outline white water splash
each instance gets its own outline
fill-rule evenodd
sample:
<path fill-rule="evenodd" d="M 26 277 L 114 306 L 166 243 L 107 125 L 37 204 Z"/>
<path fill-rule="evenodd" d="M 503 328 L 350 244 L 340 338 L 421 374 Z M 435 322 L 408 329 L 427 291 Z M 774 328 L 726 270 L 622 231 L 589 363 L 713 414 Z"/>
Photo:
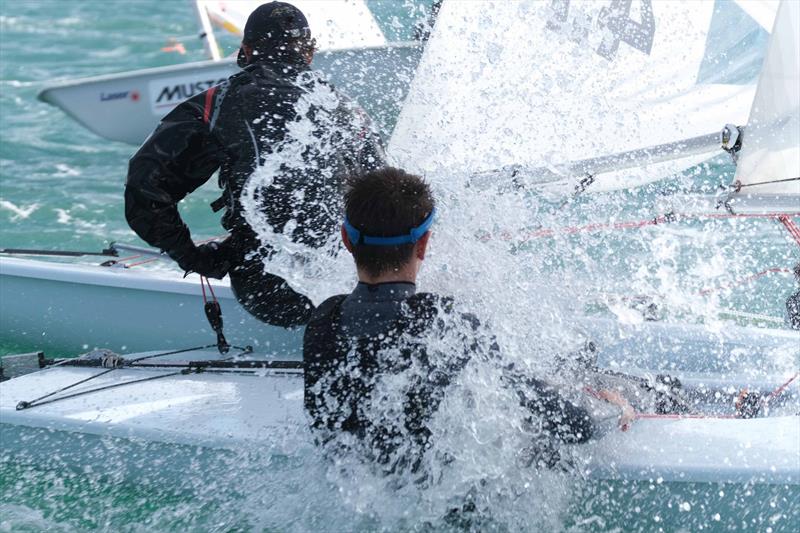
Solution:
<path fill-rule="evenodd" d="M 10 211 L 14 214 L 9 218 L 12 222 L 26 219 L 39 208 L 39 203 L 33 203 L 26 206 L 18 206 L 10 201 L 0 198 L 0 208 Z"/>
<path fill-rule="evenodd" d="M 58 520 L 45 518 L 44 514 L 39 510 L 22 505 L 4 503 L 0 505 L 0 532 L 39 531 L 67 532 L 73 529 L 61 523 Z"/>
<path fill-rule="evenodd" d="M 55 165 L 57 172 L 52 175 L 55 177 L 74 177 L 79 176 L 83 173 L 81 171 L 68 165 L 64 163 L 59 163 Z"/>
<path fill-rule="evenodd" d="M 55 211 L 57 215 L 57 223 L 62 224 L 68 224 L 71 222 L 72 218 L 68 211 L 68 210 L 57 208 L 53 211 Z"/>
<path fill-rule="evenodd" d="M 287 123 L 283 140 L 277 143 L 249 179 L 244 188 L 241 197 L 245 218 L 264 246 L 273 252 L 263 257 L 265 270 L 286 280 L 289 285 L 306 295 L 317 305 L 330 296 L 350 289 L 354 278 L 348 266 L 350 260 L 348 254 L 344 254 L 337 232 L 321 237 L 322 243 L 318 248 L 297 241 L 292 235 L 298 225 L 297 217 L 310 215 L 304 212 L 304 195 L 311 193 L 303 187 L 328 189 L 332 196 L 314 206 L 318 216 L 337 220 L 341 219 L 341 186 L 337 181 L 342 179 L 342 168 L 334 164 L 319 163 L 337 159 L 339 153 L 352 143 L 353 134 L 337 117 L 337 108 L 347 105 L 330 86 L 315 79 L 316 74 L 302 74 L 297 83 L 308 88 L 295 104 L 296 120 Z M 270 194 L 274 186 L 281 188 L 287 184 L 276 183 L 275 176 L 313 174 L 312 183 L 290 183 L 294 188 L 293 218 L 282 228 L 274 228 L 263 212 L 263 206 L 271 202 Z"/>

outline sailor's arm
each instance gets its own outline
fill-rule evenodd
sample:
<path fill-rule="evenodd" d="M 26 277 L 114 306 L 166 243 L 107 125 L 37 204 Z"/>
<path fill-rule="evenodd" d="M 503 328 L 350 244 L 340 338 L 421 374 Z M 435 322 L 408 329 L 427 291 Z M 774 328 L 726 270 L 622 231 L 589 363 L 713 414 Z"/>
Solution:
<path fill-rule="evenodd" d="M 786 301 L 787 319 L 788 324 L 791 329 L 800 330 L 800 290 L 790 296 Z M 795 269 L 800 269 L 800 265 L 798 265 Z"/>
<path fill-rule="evenodd" d="M 597 392 L 596 396 L 601 399 L 618 406 L 621 410 L 621 415 L 618 422 L 619 427 L 623 431 L 627 431 L 636 417 L 636 413 L 634 409 L 627 399 L 622 396 L 618 391 L 605 389 Z"/>
<path fill-rule="evenodd" d="M 582 443 L 591 439 L 595 432 L 594 422 L 588 411 L 565 398 L 552 386 L 542 381 L 531 378 L 525 378 L 522 382 L 526 389 L 520 392 L 523 405 L 543 420 L 545 429 L 560 440 L 566 443 Z"/>
<path fill-rule="evenodd" d="M 540 380 L 536 379 L 517 369 L 513 363 L 503 364 L 500 348 L 495 338 L 489 333 L 489 346 L 488 357 L 501 366 L 505 383 L 518 397 L 521 404 L 543 421 L 544 429 L 561 441 L 567 443 L 582 443 L 587 441 L 596 433 L 593 420 L 588 411 L 561 396 L 555 388 Z M 461 316 L 477 332 L 482 326 L 479 320 L 474 315 L 467 313 Z"/>
<path fill-rule="evenodd" d="M 180 105 L 163 119 L 161 123 L 130 160 L 125 193 L 125 214 L 130 227 L 144 240 L 151 245 L 166 251 L 175 259 L 190 252 L 194 249 L 189 230 L 180 216 L 177 205 L 185 196 L 205 183 L 219 167 L 222 159 L 222 150 L 210 133 L 209 129 L 204 121 L 202 99 L 195 97 Z"/>

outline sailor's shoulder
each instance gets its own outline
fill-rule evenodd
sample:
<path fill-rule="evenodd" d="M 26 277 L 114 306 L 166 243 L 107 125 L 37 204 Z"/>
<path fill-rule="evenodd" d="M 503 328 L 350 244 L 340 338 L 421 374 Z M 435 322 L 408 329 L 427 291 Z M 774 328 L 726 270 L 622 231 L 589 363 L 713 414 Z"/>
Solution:
<path fill-rule="evenodd" d="M 179 122 L 188 118 L 195 119 L 201 117 L 203 112 L 207 90 L 196 94 L 179 103 L 161 119 L 161 123 Z"/>
<path fill-rule="evenodd" d="M 324 354 L 328 354 L 335 338 L 334 324 L 335 315 L 341 303 L 346 297 L 346 295 L 337 295 L 327 299 L 313 311 L 304 332 L 303 343 L 303 347 L 304 359 L 311 359 L 320 357 Z"/>
<path fill-rule="evenodd" d="M 417 309 L 440 309 L 449 312 L 452 310 L 454 299 L 450 296 L 446 296 L 434 293 L 422 292 L 418 292 L 406 299 L 406 303 L 411 307 Z"/>
<path fill-rule="evenodd" d="M 340 304 L 347 298 L 347 294 L 341 294 L 339 295 L 331 296 L 320 304 L 319 306 L 315 308 L 311 315 L 310 321 L 312 322 L 330 319 L 331 315 Z"/>
<path fill-rule="evenodd" d="M 413 322 L 419 322 L 431 325 L 435 320 L 453 315 L 454 301 L 452 297 L 431 293 L 421 292 L 413 295 L 406 299 L 403 303 L 402 310 L 403 308 L 402 316 L 407 320 Z"/>
<path fill-rule="evenodd" d="M 228 77 L 226 81 L 230 84 L 240 83 L 246 80 L 248 80 L 253 76 L 247 70 L 241 69 Z"/>
<path fill-rule="evenodd" d="M 229 77 L 223 83 L 228 91 L 231 93 L 236 93 L 243 90 L 258 90 L 264 84 L 257 72 L 250 69 L 244 69 L 235 73 Z"/>
<path fill-rule="evenodd" d="M 312 68 L 308 68 L 299 72 L 294 82 L 301 85 L 312 86 L 321 86 L 326 88 L 333 92 L 339 93 L 334 84 L 328 77 L 328 76 L 321 71 Z"/>

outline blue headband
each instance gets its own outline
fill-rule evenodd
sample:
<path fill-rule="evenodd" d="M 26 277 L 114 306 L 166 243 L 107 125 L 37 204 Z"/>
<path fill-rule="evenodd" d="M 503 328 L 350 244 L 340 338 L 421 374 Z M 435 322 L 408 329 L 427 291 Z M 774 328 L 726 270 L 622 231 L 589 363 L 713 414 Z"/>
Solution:
<path fill-rule="evenodd" d="M 408 234 L 404 235 L 389 237 L 376 237 L 364 235 L 352 225 L 346 216 L 344 220 L 344 227 L 349 239 L 353 245 L 392 246 L 407 244 L 414 244 L 429 230 L 434 220 L 436 211 L 433 209 L 430 214 L 419 226 L 412 228 Z"/>

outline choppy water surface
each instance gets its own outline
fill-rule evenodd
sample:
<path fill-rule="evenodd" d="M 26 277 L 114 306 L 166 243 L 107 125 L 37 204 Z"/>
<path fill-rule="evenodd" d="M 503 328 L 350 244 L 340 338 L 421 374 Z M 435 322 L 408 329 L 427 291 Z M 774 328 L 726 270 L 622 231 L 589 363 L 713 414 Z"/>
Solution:
<path fill-rule="evenodd" d="M 468 527 L 479 530 L 664 531 L 735 530 L 794 531 L 800 523 L 800 493 L 797 487 L 649 482 L 603 482 L 584 480 L 579 474 L 519 469 L 506 457 L 477 457 L 463 467 L 493 470 L 482 495 L 493 515 L 468 525 L 441 517 L 459 494 L 394 492 L 368 476 L 349 478 L 331 471 L 316 455 L 302 432 L 272 448 L 217 455 L 192 449 L 32 431 L 22 437 L 31 450 L 54 441 L 64 448 L 43 458 L 35 452 L 0 454 L 0 530 L 26 531 L 91 529 L 143 531 L 160 530 L 270 531 L 441 530 Z M 528 194 L 489 196 L 466 186 L 468 175 L 431 175 L 441 208 L 421 287 L 456 295 L 466 308 L 476 309 L 492 325 L 506 355 L 542 370 L 563 347 L 579 342 L 564 325 L 587 311 L 632 322 L 643 320 L 633 301 L 657 303 L 659 317 L 706 324 L 718 330 L 733 322 L 782 328 L 783 302 L 796 285 L 785 271 L 750 278 L 769 269 L 788 269 L 800 259 L 797 249 L 779 223 L 771 220 L 693 220 L 618 231 L 565 232 L 542 236 L 542 229 L 630 220 L 643 222 L 669 211 L 670 192 L 712 192 L 731 179 L 732 166 L 723 157 L 666 183 L 654 183 L 636 190 L 587 196 L 561 208 L 559 202 Z M 192 11 L 186 2 L 67 2 L 30 0 L 0 5 L 0 246 L 99 249 L 112 240 L 137 242 L 124 220 L 122 194 L 126 164 L 134 147 L 101 140 L 34 96 L 48 80 L 101 74 L 203 58 Z M 369 1 L 387 35 L 395 39 L 409 38 L 413 21 L 430 2 Z M 207 206 L 218 194 L 212 182 L 182 202 L 181 211 L 197 239 L 220 234 L 218 219 Z M 315 285 L 316 299 L 347 289 L 353 281 L 346 261 L 338 260 L 340 267 Z M 482 420 L 482 430 L 509 436 L 506 416 Z M 186 57 L 160 51 L 169 37 L 180 37 L 187 45 Z M 19 347 L 0 333 L 0 349 L 7 353 Z M 472 385 L 491 397 L 490 379 Z M 799 363 L 795 353 L 787 361 L 771 362 L 789 368 Z M 101 471 L 87 467 L 85 459 L 100 459 Z M 143 468 L 135 476 L 126 470 L 132 462 Z M 227 38 L 223 44 L 232 52 L 236 42 Z"/>
<path fill-rule="evenodd" d="M 444 508 L 457 507 L 463 494 L 434 492 L 414 497 L 385 488 L 377 478 L 363 477 L 354 481 L 337 477 L 309 445 L 290 450 L 285 448 L 285 436 L 276 437 L 273 450 L 249 449 L 236 452 L 205 452 L 184 446 L 148 444 L 89 436 L 78 437 L 44 430 L 25 430 L 21 440 L 29 440 L 29 450 L 14 456 L 0 455 L 0 531 L 67 531 L 97 529 L 120 531 L 432 531 L 471 530 L 431 512 L 437 499 Z M 521 469 L 502 486 L 485 485 L 480 504 L 491 504 L 494 514 L 471 521 L 472 531 L 795 531 L 800 515 L 797 503 L 800 492 L 796 486 L 717 483 L 669 483 L 659 479 L 644 481 L 592 481 L 576 475 Z"/>

